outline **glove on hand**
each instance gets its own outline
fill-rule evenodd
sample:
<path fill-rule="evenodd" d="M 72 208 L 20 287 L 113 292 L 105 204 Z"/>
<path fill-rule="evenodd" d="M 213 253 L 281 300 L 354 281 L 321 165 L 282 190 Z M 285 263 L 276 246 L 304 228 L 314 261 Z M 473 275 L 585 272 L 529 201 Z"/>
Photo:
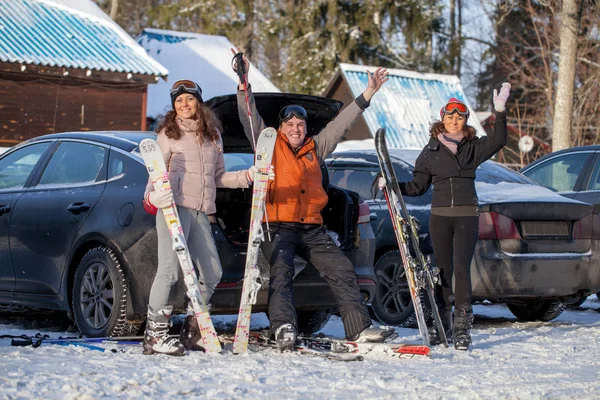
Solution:
<path fill-rule="evenodd" d="M 254 178 L 256 174 L 256 173 L 261 172 L 259 168 L 253 165 L 247 171 L 247 177 L 249 182 L 254 182 Z M 273 165 L 269 170 L 268 177 L 269 180 L 274 180 L 275 178 L 275 174 Z"/>
<path fill-rule="evenodd" d="M 378 180 L 378 186 L 381 191 L 383 191 L 384 188 L 386 188 L 386 181 L 384 177 L 379 177 Z"/>
<path fill-rule="evenodd" d="M 171 205 L 174 199 L 173 196 L 172 191 L 168 190 L 162 190 L 158 191 L 153 191 L 148 194 L 148 202 L 155 207 L 160 209 L 165 208 Z"/>
<path fill-rule="evenodd" d="M 499 94 L 495 88 L 493 94 L 493 98 L 494 108 L 496 112 L 505 112 L 505 106 L 510 94 L 511 85 L 507 82 L 503 83 Z"/>

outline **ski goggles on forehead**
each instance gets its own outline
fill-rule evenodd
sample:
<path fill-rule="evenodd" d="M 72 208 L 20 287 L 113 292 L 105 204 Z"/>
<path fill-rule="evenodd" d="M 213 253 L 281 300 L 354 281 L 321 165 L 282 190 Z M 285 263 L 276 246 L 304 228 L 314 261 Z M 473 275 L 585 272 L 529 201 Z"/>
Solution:
<path fill-rule="evenodd" d="M 469 111 L 467 107 L 464 103 L 452 102 L 447 104 L 443 107 L 442 112 L 444 114 L 451 114 L 455 112 L 462 116 L 468 117 L 469 113 Z"/>
<path fill-rule="evenodd" d="M 173 95 L 185 92 L 190 93 L 195 93 L 201 96 L 202 92 L 199 86 L 195 82 L 188 80 L 179 80 L 174 83 L 170 91 L 170 94 Z"/>
<path fill-rule="evenodd" d="M 285 107 L 280 111 L 279 118 L 280 124 L 289 120 L 293 117 L 307 121 L 307 113 L 305 109 L 301 106 L 297 105 L 290 105 Z"/>

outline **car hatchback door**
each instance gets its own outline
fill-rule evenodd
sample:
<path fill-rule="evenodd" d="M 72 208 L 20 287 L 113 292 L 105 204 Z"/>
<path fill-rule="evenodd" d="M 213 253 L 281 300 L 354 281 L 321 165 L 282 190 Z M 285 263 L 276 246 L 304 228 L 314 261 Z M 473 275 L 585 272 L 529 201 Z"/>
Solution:
<path fill-rule="evenodd" d="M 26 186 L 31 177 L 32 173 L 49 146 L 51 142 L 39 143 L 23 147 L 5 155 L 0 161 L 0 291 L 13 291 L 15 283 L 15 275 L 10 254 L 10 245 L 9 228 L 11 219 L 14 213 L 15 205 L 19 199 L 26 190 Z"/>
<path fill-rule="evenodd" d="M 105 188 L 106 180 L 106 172 L 107 148 L 90 143 L 74 141 L 62 141 L 58 146 L 44 169 L 37 174 L 32 186 L 19 200 L 14 209 L 10 227 L 11 245 L 11 254 L 15 271 L 15 292 L 43 294 L 55 294 L 59 291 L 71 248 L 80 228 L 91 212 Z"/>

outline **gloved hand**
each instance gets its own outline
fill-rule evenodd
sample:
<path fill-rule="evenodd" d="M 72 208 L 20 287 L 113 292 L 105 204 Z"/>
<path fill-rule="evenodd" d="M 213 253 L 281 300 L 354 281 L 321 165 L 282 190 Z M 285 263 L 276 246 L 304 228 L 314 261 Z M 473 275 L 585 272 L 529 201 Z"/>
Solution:
<path fill-rule="evenodd" d="M 384 177 L 379 177 L 378 180 L 378 186 L 381 191 L 383 191 L 384 188 L 386 188 L 386 181 Z"/>
<path fill-rule="evenodd" d="M 259 168 L 253 165 L 247 171 L 247 177 L 249 182 L 254 182 L 254 178 L 257 172 L 261 171 L 260 170 Z M 269 180 L 274 180 L 275 178 L 274 166 L 271 166 L 269 170 L 268 177 Z"/>
<path fill-rule="evenodd" d="M 496 112 L 505 112 L 505 106 L 510 94 L 511 85 L 507 82 L 503 83 L 499 94 L 495 88 L 493 94 L 493 98 L 494 108 Z"/>
<path fill-rule="evenodd" d="M 153 191 L 149 192 L 148 196 L 148 202 L 157 208 L 161 209 L 170 206 L 174 200 L 173 196 L 172 191 L 168 190 L 162 190 L 158 191 Z"/>

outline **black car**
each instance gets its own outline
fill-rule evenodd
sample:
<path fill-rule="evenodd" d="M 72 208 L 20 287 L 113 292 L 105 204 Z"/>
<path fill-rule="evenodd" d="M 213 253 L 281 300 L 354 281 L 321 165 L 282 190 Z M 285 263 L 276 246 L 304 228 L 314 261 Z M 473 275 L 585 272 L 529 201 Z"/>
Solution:
<path fill-rule="evenodd" d="M 591 205 L 559 196 L 519 174 L 489 160 L 477 169 L 476 187 L 479 195 L 480 207 L 479 238 L 471 268 L 473 300 L 489 300 L 506 303 L 513 314 L 524 320 L 552 320 L 564 310 L 564 303 L 570 303 L 600 288 L 599 249 L 600 230 L 594 228 L 600 222 Z M 331 183 L 357 192 L 369 204 L 373 229 L 376 235 L 376 261 L 375 268 L 378 279 L 373 311 L 380 320 L 389 324 L 402 324 L 412 315 L 413 310 L 395 237 L 386 204 L 375 183 L 380 171 L 375 150 L 349 150 L 334 153 L 327 161 Z M 422 252 L 434 259 L 429 230 L 429 220 L 432 192 L 432 188 L 420 197 L 405 197 L 408 209 L 420 222 L 420 244 Z M 403 181 L 411 180 L 415 162 L 420 150 L 389 149 L 398 180 Z"/>
<path fill-rule="evenodd" d="M 566 149 L 549 154 L 525 166 L 520 172 L 537 183 L 563 196 L 596 205 L 600 205 L 600 145 L 593 145 Z"/>
<path fill-rule="evenodd" d="M 73 317 L 80 331 L 89 336 L 127 335 L 138 331 L 145 318 L 149 293 L 157 266 L 155 217 L 142 210 L 142 199 L 148 176 L 138 150 L 140 140 L 156 137 L 152 132 L 75 132 L 40 136 L 10 149 L 0 156 L 0 303 L 68 311 Z M 214 313 L 238 313 L 246 253 L 252 190 L 219 189 L 217 195 L 217 213 L 211 221 L 224 272 L 222 281 L 211 300 Z M 375 282 L 373 263 L 375 238 L 369 222 L 369 209 L 355 193 L 323 183 L 328 188 L 329 202 L 322 213 L 328 230 L 355 266 L 359 285 L 366 301 L 370 303 L 374 296 Z M 312 332 L 321 328 L 335 308 L 335 301 L 325 282 L 312 266 L 298 258 L 296 267 L 295 291 L 300 331 Z M 224 121 L 225 164 L 228 170 L 244 169 L 253 163 L 253 154 L 238 119 L 235 96 L 225 96 L 209 102 Z M 342 103 L 317 97 L 276 94 L 256 94 L 257 104 L 268 124 L 277 124 L 277 114 L 269 112 L 291 102 L 304 105 L 309 111 L 313 130 L 319 129 L 339 111 Z M 176 309 L 184 309 L 185 287 L 181 280 L 170 295 Z M 259 294 L 255 311 L 266 311 L 267 297 L 266 284 Z M 261 264 L 264 278 L 268 280 L 268 267 L 263 257 Z"/>

